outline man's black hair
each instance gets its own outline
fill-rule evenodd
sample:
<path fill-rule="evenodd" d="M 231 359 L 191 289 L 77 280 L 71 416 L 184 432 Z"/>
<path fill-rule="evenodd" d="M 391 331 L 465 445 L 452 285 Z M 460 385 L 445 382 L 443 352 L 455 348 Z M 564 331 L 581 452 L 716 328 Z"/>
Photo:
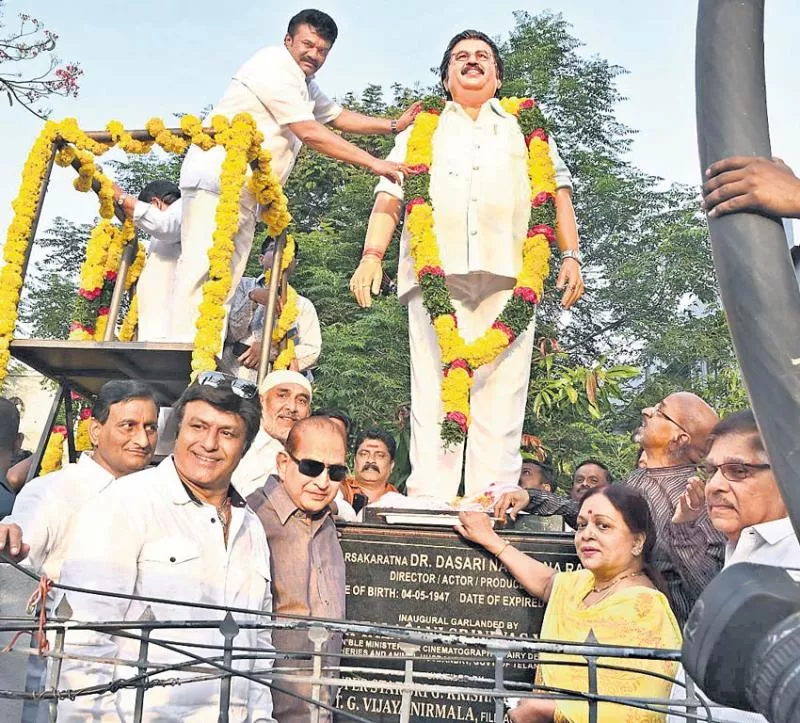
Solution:
<path fill-rule="evenodd" d="M 20 417 L 17 407 L 13 402 L 5 398 L 0 398 L 0 451 L 11 452 L 16 452 L 17 439 L 19 431 Z"/>
<path fill-rule="evenodd" d="M 345 425 L 347 434 L 349 434 L 352 426 L 352 421 L 348 415 L 340 410 L 332 408 L 323 408 L 312 412 L 310 416 L 320 416 L 338 420 L 342 422 Z"/>
<path fill-rule="evenodd" d="M 460 42 L 464 40 L 479 40 L 485 42 L 491 49 L 493 53 L 498 79 L 502 81 L 504 74 L 504 63 L 499 50 L 496 44 L 489 36 L 482 32 L 472 29 L 467 29 L 454 36 L 450 41 L 444 53 L 440 66 L 440 79 L 447 99 L 452 101 L 452 96 L 446 85 L 451 57 L 453 48 Z M 499 98 L 499 87 L 494 95 Z"/>
<path fill-rule="evenodd" d="M 603 469 L 606 475 L 607 480 L 609 484 L 613 482 L 612 474 L 610 470 L 606 464 L 599 460 L 595 458 L 588 458 L 581 461 L 575 468 L 575 472 L 583 466 L 590 464 L 595 465 Z"/>
<path fill-rule="evenodd" d="M 193 382 L 182 394 L 174 406 L 173 411 L 179 429 L 183 419 L 186 405 L 193 401 L 203 401 L 220 411 L 233 413 L 241 417 L 245 424 L 245 443 L 243 454 L 248 450 L 259 429 L 261 421 L 261 406 L 257 395 L 251 398 L 244 398 L 236 394 L 228 387 L 216 387 L 194 383 Z"/>
<path fill-rule="evenodd" d="M 749 436 L 753 437 L 752 444 L 754 451 L 766 452 L 764 445 L 754 414 L 751 409 L 748 408 L 731 414 L 726 417 L 717 423 L 710 433 L 711 445 L 716 440 L 722 437 L 734 435 Z"/>
<path fill-rule="evenodd" d="M 541 470 L 542 478 L 543 482 L 550 485 L 551 489 L 555 489 L 556 485 L 556 474 L 553 466 L 545 462 L 540 462 L 539 460 L 530 458 L 522 458 L 522 465 L 529 464 L 536 466 Z"/>
<path fill-rule="evenodd" d="M 139 193 L 138 200 L 149 203 L 154 199 L 159 199 L 169 206 L 182 196 L 179 188 L 175 183 L 162 179 L 149 182 Z"/>
<path fill-rule="evenodd" d="M 145 383 L 137 380 L 111 380 L 102 386 L 94 402 L 92 409 L 92 417 L 102 424 L 108 420 L 110 409 L 112 405 L 133 399 L 146 399 L 151 401 L 158 410 L 158 406 L 153 389 Z"/>
<path fill-rule="evenodd" d="M 262 256 L 267 252 L 268 248 L 276 242 L 275 238 L 266 235 L 260 246 L 260 253 Z M 295 239 L 295 244 L 294 263 L 296 264 L 298 260 L 300 250 L 299 245 Z"/>
<path fill-rule="evenodd" d="M 294 37 L 297 30 L 300 25 L 306 24 L 312 27 L 319 36 L 333 45 L 338 37 L 338 28 L 332 17 L 321 11 L 314 9 L 306 9 L 301 11 L 291 18 L 287 30 L 288 35 Z"/>
<path fill-rule="evenodd" d="M 395 460 L 396 448 L 396 443 L 393 437 L 381 428 L 377 427 L 371 427 L 361 431 L 356 439 L 354 447 L 356 454 L 363 442 L 367 440 L 378 440 L 383 442 L 386 446 L 390 456 L 391 460 Z"/>

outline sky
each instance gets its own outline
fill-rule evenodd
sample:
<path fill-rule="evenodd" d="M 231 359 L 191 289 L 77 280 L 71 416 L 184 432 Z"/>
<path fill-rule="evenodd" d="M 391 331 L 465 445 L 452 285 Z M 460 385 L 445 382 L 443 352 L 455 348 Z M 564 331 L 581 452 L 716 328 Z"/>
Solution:
<path fill-rule="evenodd" d="M 333 15 L 339 27 L 339 38 L 317 80 L 331 97 L 362 89 L 368 84 L 429 82 L 449 37 L 469 26 L 503 37 L 513 25 L 513 11 L 524 10 L 534 14 L 546 10 L 561 13 L 583 45 L 581 53 L 598 56 L 629 71 L 617 81 L 625 99 L 617 108 L 618 119 L 637 131 L 629 159 L 645 171 L 669 182 L 699 183 L 694 106 L 694 42 L 697 2 L 681 0 L 669 3 L 622 0 L 563 0 L 559 3 L 462 0 L 458 3 L 319 0 L 317 7 Z M 281 42 L 289 16 L 306 6 L 302 2 L 228 4 L 203 0 L 186 3 L 169 0 L 139 0 L 136 5 L 75 0 L 69 3 L 35 3 L 31 0 L 6 0 L 4 22 L 10 26 L 18 12 L 34 12 L 59 38 L 58 52 L 63 61 L 78 60 L 84 70 L 78 99 L 57 99 L 51 105 L 54 119 L 75 115 L 85 130 L 100 129 L 111 119 L 119 119 L 129 128 L 141 128 L 152 115 L 169 119 L 173 112 L 197 113 L 218 100 L 234 70 L 258 48 Z M 800 115 L 800 81 L 794 72 L 800 11 L 798 0 L 771 0 L 767 3 L 765 35 L 768 97 L 773 152 L 800 170 L 800 147 L 795 121 Z M 1 103 L 0 231 L 4 238 L 23 163 L 43 123 L 22 109 Z M 44 209 L 42 230 L 56 214 L 78 222 L 91 221 L 98 207 L 90 194 L 78 194 L 70 185 L 75 171 L 56 168 Z"/>

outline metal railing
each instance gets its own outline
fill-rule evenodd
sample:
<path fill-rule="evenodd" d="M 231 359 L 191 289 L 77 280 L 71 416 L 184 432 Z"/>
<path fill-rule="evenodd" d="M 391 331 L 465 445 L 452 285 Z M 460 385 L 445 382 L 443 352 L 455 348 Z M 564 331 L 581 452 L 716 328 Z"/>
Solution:
<path fill-rule="evenodd" d="M 368 721 L 364 716 L 328 701 L 328 690 L 393 697 L 399 722 L 408 723 L 424 699 L 480 700 L 494 710 L 492 720 L 502 723 L 508 699 L 546 698 L 552 700 L 578 700 L 587 702 L 590 723 L 597 723 L 599 703 L 615 703 L 696 721 L 713 721 L 713 707 L 696 695 L 689 680 L 682 699 L 654 699 L 607 695 L 598 691 L 598 671 L 613 670 L 674 680 L 636 667 L 636 660 L 680 661 L 680 651 L 611 646 L 598 643 L 592 634 L 582 643 L 457 634 L 437 631 L 282 615 L 258 610 L 232 609 L 189 601 L 168 601 L 173 605 L 209 610 L 216 619 L 157 621 L 149 605 L 137 621 L 80 622 L 70 618 L 69 593 L 107 595 L 109 593 L 53 584 L 53 589 L 65 592 L 52 616 L 44 624 L 29 617 L 0 617 L 0 634 L 45 632 L 49 640 L 47 685 L 40 691 L 0 690 L 0 698 L 44 701 L 49 707 L 49 721 L 57 721 L 58 701 L 135 689 L 134 723 L 141 723 L 149 689 L 219 679 L 219 722 L 228 722 L 232 681 L 238 677 L 307 702 L 311 723 L 318 723 L 323 713 L 336 713 L 338 720 Z M 579 665 L 587 668 L 588 690 L 580 692 L 518 682 L 506 678 L 510 657 L 532 655 L 534 662 L 546 654 L 546 665 Z M 88 656 L 74 652 L 69 645 L 70 634 L 92 631 L 139 643 L 137 658 Z M 236 644 L 242 630 L 307 630 L 311 650 L 261 649 Z M 82 661 L 109 666 L 108 679 L 84 688 L 60 688 L 63 661 Z M 401 653 L 390 657 L 380 650 L 361 654 L 325 652 L 326 643 L 334 634 L 382 639 Z M 421 670 L 421 666 L 488 662 L 492 675 L 472 675 Z M 210 645 L 170 639 L 169 631 L 219 630 L 219 644 Z M 474 657 L 424 653 L 432 645 L 453 646 L 474 651 Z M 40 655 L 39 648 L 6 647 L 0 660 L 9 655 Z M 167 662 L 152 660 L 155 648 L 175 656 Z M 114 594 L 110 595 L 158 604 L 160 599 Z M 304 668 L 281 668 L 282 661 L 304 661 Z M 558 660 L 558 656 L 581 656 L 585 662 Z M 306 697 L 296 691 L 300 684 L 311 692 Z M 34 574 L 15 564 L 20 572 L 36 580 Z M 114 678 L 125 668 L 134 674 Z"/>

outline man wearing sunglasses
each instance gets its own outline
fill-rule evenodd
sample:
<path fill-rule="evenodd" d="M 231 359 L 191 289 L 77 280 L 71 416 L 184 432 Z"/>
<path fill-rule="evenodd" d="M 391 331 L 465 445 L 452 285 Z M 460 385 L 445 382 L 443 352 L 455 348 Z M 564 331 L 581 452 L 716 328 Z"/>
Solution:
<path fill-rule="evenodd" d="M 700 518 L 706 511 L 713 525 L 727 539 L 724 567 L 743 562 L 789 568 L 800 568 L 800 547 L 773 472 L 753 412 L 747 409 L 728 416 L 716 425 L 711 434 L 711 446 L 702 464 L 697 467 L 698 475 L 691 480 L 684 497 L 686 522 Z M 716 708 L 713 719 L 720 721 L 739 721 L 751 723 L 766 723 L 766 719 L 759 715 L 738 710 Z M 678 685 L 672 691 L 675 698 L 685 698 L 685 689 Z M 685 720 L 685 716 L 676 716 L 669 721 Z"/>
<path fill-rule="evenodd" d="M 231 474 L 259 429 L 260 410 L 254 385 L 213 372 L 204 374 L 182 394 L 174 409 L 178 430 L 173 454 L 156 467 L 121 478 L 82 509 L 64 565 L 61 582 L 81 588 L 114 591 L 118 598 L 82 593 L 68 593 L 75 621 L 139 621 L 148 607 L 159 621 L 186 620 L 186 627 L 152 631 L 148 659 L 154 667 L 186 662 L 184 656 L 155 642 L 166 639 L 190 650 L 218 649 L 225 642 L 218 627 L 192 627 L 192 623 L 223 619 L 226 609 L 244 609 L 257 612 L 233 615 L 241 626 L 235 646 L 268 650 L 271 644 L 270 628 L 252 627 L 272 610 L 268 547 L 259 521 L 231 484 Z M 100 685 L 136 674 L 135 668 L 98 662 L 109 657 L 135 661 L 140 653 L 138 640 L 101 631 L 80 630 L 67 635 L 65 652 L 79 656 L 63 662 L 61 682 L 65 688 L 77 689 Z M 180 686 L 158 686 L 148 691 L 145 706 L 162 720 L 218 720 L 220 681 L 183 670 L 170 670 L 159 676 L 180 680 Z M 58 720 L 133 720 L 136 690 L 123 687 L 120 691 L 59 702 Z M 237 676 L 230 683 L 230 719 L 234 721 L 272 721 L 271 697 L 268 686 Z M 268 662 L 241 659 L 231 664 L 246 675 L 269 670 Z M 216 609 L 195 607 L 196 603 L 216 605 Z M 151 600 L 131 600 L 130 594 Z"/>
<path fill-rule="evenodd" d="M 271 551 L 273 608 L 277 613 L 343 620 L 345 613 L 345 570 L 343 554 L 332 518 L 330 506 L 348 472 L 346 464 L 346 442 L 337 423 L 328 417 L 315 416 L 298 422 L 290 430 L 285 448 L 277 454 L 277 473 L 268 478 L 265 485 L 246 499 L 261 521 Z M 291 696 L 273 692 L 274 716 L 278 722 L 310 720 L 310 710 L 307 704 Z M 305 630 L 274 630 L 273 642 L 277 651 L 312 651 L 313 647 Z M 275 666 L 310 672 L 312 662 L 310 657 L 305 660 L 276 660 Z M 296 684 L 281 680 L 280 686 L 310 698 L 311 685 Z M 341 636 L 333 636 L 322 651 L 335 656 L 341 649 Z M 323 659 L 323 665 L 336 666 L 339 660 L 330 657 Z M 322 699 L 329 703 L 333 694 L 326 690 Z"/>
<path fill-rule="evenodd" d="M 648 501 L 657 535 L 654 564 L 667 583 L 669 601 L 678 620 L 684 623 L 700 593 L 721 568 L 724 550 L 724 538 L 711 524 L 707 513 L 691 518 L 685 516 L 687 503 L 686 493 L 690 478 L 696 474 L 696 466 L 705 453 L 711 431 L 719 420 L 713 409 L 697 395 L 685 391 L 669 395 L 654 406 L 642 410 L 641 425 L 634 431 L 633 438 L 642 448 L 647 466 L 635 469 L 622 483 L 638 489 Z M 496 502 L 495 515 L 502 516 L 508 512 L 514 518 L 517 512 L 524 509 L 536 515 L 562 515 L 569 526 L 574 527 L 579 503 L 538 490 L 529 490 L 505 494 Z"/>

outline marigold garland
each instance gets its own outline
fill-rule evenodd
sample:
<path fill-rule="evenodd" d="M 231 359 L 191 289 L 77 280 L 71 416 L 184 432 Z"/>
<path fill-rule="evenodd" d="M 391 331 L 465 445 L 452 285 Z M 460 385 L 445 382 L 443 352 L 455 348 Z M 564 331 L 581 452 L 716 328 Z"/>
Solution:
<path fill-rule="evenodd" d="M 201 122 L 194 115 L 181 118 L 181 135 L 170 132 L 161 119 L 153 118 L 144 125 L 153 141 L 135 141 L 119 121 L 111 121 L 106 125 L 113 142 L 106 144 L 100 143 L 81 130 L 75 118 L 67 118 L 59 122 L 48 121 L 33 146 L 24 166 L 18 196 L 12 204 L 14 216 L 8 230 L 3 252 L 4 263 L 0 271 L 0 382 L 6 376 L 22 284 L 22 271 L 42 184 L 54 143 L 61 142 L 55 161 L 66 167 L 77 159 L 80 167 L 74 186 L 87 193 L 95 180 L 99 184 L 100 216 L 105 220 L 113 218 L 113 183 L 97 167 L 92 157 L 101 155 L 116 145 L 129 153 L 147 153 L 156 144 L 168 153 L 182 154 L 193 143 L 204 149 L 220 146 L 227 150 L 221 180 L 222 191 L 217 211 L 214 241 L 209 252 L 210 267 L 209 279 L 203 288 L 203 302 L 198 320 L 192 364 L 193 374 L 215 368 L 222 337 L 222 305 L 230 290 L 231 281 L 230 266 L 234 236 L 238 228 L 238 198 L 246 179 L 248 164 L 254 162 L 255 168 L 247 184 L 261 206 L 261 218 L 266 224 L 269 235 L 276 237 L 285 230 L 291 220 L 286 197 L 278 179 L 271 169 L 271 154 L 261 147 L 263 137 L 249 114 L 238 114 L 231 122 L 219 115 L 210 120 L 216 136 L 204 132 Z M 98 331 L 107 321 L 106 289 L 116 275 L 119 257 L 130 232 L 124 227 L 115 233 L 101 222 L 90 240 L 81 280 L 79 302 L 90 302 L 80 307 L 69 338 L 98 339 Z M 132 334 L 136 318 L 134 314 L 125 326 L 125 334 Z M 135 296 L 130 303 L 135 311 Z"/>
<path fill-rule="evenodd" d="M 63 448 L 67 433 L 66 427 L 59 425 L 52 428 L 42 459 L 39 476 L 42 476 L 61 469 L 63 461 Z"/>
<path fill-rule="evenodd" d="M 287 284 L 287 297 L 273 331 L 272 338 L 272 344 L 276 345 L 281 343 L 295 323 L 299 315 L 298 295 L 296 291 L 291 285 Z M 286 347 L 279 353 L 273 364 L 273 370 L 279 370 L 288 369 L 295 357 L 295 344 L 293 339 L 287 339 Z M 280 270 L 282 276 L 294 260 L 296 251 L 296 245 L 293 235 L 289 234 L 286 239 L 286 243 L 282 257 Z M 264 276 L 264 284 L 268 289 L 271 279 L 271 270 L 266 270 Z"/>
<path fill-rule="evenodd" d="M 21 289 L 23 284 L 22 271 L 30 238 L 33 221 L 40 196 L 42 182 L 45 176 L 53 146 L 59 135 L 58 124 L 48 120 L 33 146 L 23 168 L 19 191 L 12 205 L 14 216 L 8 229 L 3 250 L 4 265 L 0 269 L 0 382 L 6 377 L 10 354 L 9 349 L 15 328 Z"/>
<path fill-rule="evenodd" d="M 470 394 L 474 372 L 503 353 L 530 324 L 543 291 L 544 280 L 549 272 L 550 243 L 556 239 L 555 171 L 549 152 L 547 122 L 533 99 L 508 98 L 501 101 L 504 110 L 517 118 L 528 149 L 528 173 L 531 186 L 531 209 L 528 234 L 523 244 L 522 269 L 517 279 L 511 296 L 501 313 L 484 334 L 467 344 L 458 330 L 456 314 L 448 290 L 434 231 L 433 208 L 429 192 L 430 169 L 434 162 L 432 140 L 445 102 L 438 98 L 426 98 L 411 130 L 405 161 L 414 171 L 405 181 L 407 225 L 411 236 L 410 248 L 424 303 L 439 341 L 443 364 L 441 396 L 445 414 L 440 435 L 446 445 L 462 443 L 467 434 L 470 422 Z"/>
<path fill-rule="evenodd" d="M 76 451 L 81 452 L 92 450 L 92 445 L 88 429 L 91 421 L 91 410 L 88 406 L 81 410 L 76 427 L 75 438 L 75 445 Z"/>

